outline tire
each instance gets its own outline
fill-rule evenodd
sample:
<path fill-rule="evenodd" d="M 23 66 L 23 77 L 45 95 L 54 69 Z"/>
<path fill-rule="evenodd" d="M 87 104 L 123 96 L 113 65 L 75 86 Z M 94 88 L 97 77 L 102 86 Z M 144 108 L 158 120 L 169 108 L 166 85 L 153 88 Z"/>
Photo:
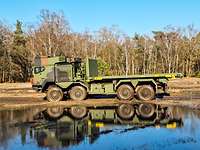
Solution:
<path fill-rule="evenodd" d="M 131 86 L 127 84 L 122 84 L 124 85 L 120 85 L 117 90 L 117 97 L 121 100 L 132 100 L 134 96 L 134 90 Z"/>
<path fill-rule="evenodd" d="M 70 113 L 72 116 L 73 117 L 77 119 L 81 119 L 85 117 L 87 113 L 87 108 L 82 106 L 73 106 L 72 108 L 71 106 Z"/>
<path fill-rule="evenodd" d="M 142 117 L 143 118 L 147 119 L 152 117 L 154 115 L 155 111 L 155 106 L 152 104 L 140 104 L 137 111 L 137 115 Z"/>
<path fill-rule="evenodd" d="M 51 107 L 53 108 L 49 108 L 46 110 L 46 114 L 47 113 L 49 117 L 56 119 L 56 118 L 60 118 L 63 114 L 64 111 L 63 108 L 59 107 Z"/>
<path fill-rule="evenodd" d="M 141 100 L 148 101 L 149 100 L 153 100 L 155 97 L 155 92 L 154 88 L 150 85 L 143 85 L 138 87 L 137 86 L 136 95 L 137 93 L 137 98 Z"/>
<path fill-rule="evenodd" d="M 85 88 L 81 86 L 75 86 L 73 87 L 72 87 L 69 93 L 70 98 L 73 100 L 84 100 L 86 98 L 87 94 L 87 92 Z"/>
<path fill-rule="evenodd" d="M 123 119 L 127 120 L 132 118 L 134 115 L 134 107 L 132 105 L 128 104 L 124 104 L 120 105 L 117 109 L 117 113 L 120 118 Z"/>
<path fill-rule="evenodd" d="M 50 86 L 48 89 L 47 94 L 47 100 L 50 102 L 57 102 L 62 100 L 63 98 L 63 91 L 58 87 L 54 86 Z"/>

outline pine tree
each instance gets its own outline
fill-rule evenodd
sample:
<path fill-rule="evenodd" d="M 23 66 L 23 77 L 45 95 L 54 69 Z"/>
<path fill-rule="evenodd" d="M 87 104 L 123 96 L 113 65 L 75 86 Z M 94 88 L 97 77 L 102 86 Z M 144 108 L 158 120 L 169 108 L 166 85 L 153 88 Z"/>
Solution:
<path fill-rule="evenodd" d="M 11 53 L 12 60 L 14 69 L 11 70 L 11 74 L 15 81 L 27 81 L 29 76 L 29 75 L 28 71 L 30 66 L 29 59 L 28 51 L 26 47 L 26 44 L 27 40 L 22 30 L 22 24 L 21 22 L 17 20 L 16 27 L 16 29 L 13 36 L 13 42 L 12 47 L 13 49 Z"/>
<path fill-rule="evenodd" d="M 13 48 L 13 49 L 18 51 L 21 52 L 25 52 L 26 46 L 26 39 L 24 34 L 22 30 L 22 24 L 21 22 L 17 20 L 16 29 L 16 31 L 14 33 Z"/>

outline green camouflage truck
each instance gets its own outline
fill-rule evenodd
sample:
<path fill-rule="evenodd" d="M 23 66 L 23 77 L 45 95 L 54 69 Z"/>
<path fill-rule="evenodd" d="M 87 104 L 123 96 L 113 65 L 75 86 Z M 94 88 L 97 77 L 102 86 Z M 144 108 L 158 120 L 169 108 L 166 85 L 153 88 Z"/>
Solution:
<path fill-rule="evenodd" d="M 33 72 L 32 87 L 37 90 L 46 93 L 47 100 L 53 102 L 61 101 L 65 95 L 74 100 L 85 100 L 88 96 L 97 94 L 104 95 L 115 95 L 121 100 L 132 100 L 134 97 L 140 100 L 153 100 L 157 94 L 167 94 L 167 81 L 171 78 L 182 77 L 182 74 L 178 73 L 174 74 L 156 74 L 142 75 L 104 76 L 98 76 L 98 64 L 96 59 L 90 59 L 88 58 L 83 61 L 79 58 L 67 58 L 63 56 L 55 57 L 47 58 L 49 57 L 39 57 L 39 56 L 35 58 L 35 63 L 33 67 Z"/>

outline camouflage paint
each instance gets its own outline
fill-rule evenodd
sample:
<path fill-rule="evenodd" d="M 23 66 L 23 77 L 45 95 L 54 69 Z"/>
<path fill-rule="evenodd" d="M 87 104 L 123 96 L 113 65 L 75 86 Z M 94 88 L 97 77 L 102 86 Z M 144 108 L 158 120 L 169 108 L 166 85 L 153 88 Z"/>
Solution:
<path fill-rule="evenodd" d="M 52 84 L 57 85 L 67 92 L 74 85 L 81 85 L 86 87 L 88 94 L 115 94 L 118 86 L 124 83 L 131 84 L 135 89 L 138 85 L 145 84 L 149 84 L 154 85 L 156 92 L 161 93 L 165 93 L 164 87 L 170 78 L 182 77 L 182 74 L 178 73 L 170 74 L 154 74 L 140 75 L 118 76 L 98 76 L 98 71 L 97 60 L 87 58 L 84 62 L 76 61 L 69 62 L 66 58 L 61 56 L 62 57 L 55 57 L 49 58 L 44 62 L 48 62 L 47 65 L 43 66 L 44 70 L 38 73 L 33 72 L 34 77 L 34 81 L 33 87 L 39 90 L 46 90 L 48 84 Z M 41 66 L 33 66 L 33 70 L 37 67 L 43 67 Z M 158 86 L 162 86 L 159 89 Z"/>

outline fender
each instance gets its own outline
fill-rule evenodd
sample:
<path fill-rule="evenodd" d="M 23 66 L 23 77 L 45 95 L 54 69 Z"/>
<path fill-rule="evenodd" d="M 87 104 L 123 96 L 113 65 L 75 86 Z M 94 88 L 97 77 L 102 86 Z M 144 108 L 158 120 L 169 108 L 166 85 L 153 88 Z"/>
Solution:
<path fill-rule="evenodd" d="M 155 90 L 157 90 L 157 82 L 156 84 L 155 80 L 151 79 L 141 79 L 143 80 L 138 80 L 138 84 L 136 85 L 140 84 L 147 83 L 145 82 L 151 83 L 155 86 Z"/>
<path fill-rule="evenodd" d="M 157 90 L 157 85 L 155 81 L 152 79 L 138 79 L 134 80 L 121 80 L 116 84 L 115 88 L 116 90 L 118 86 L 123 83 L 130 83 L 135 89 L 138 84 L 142 84 L 148 82 L 148 83 L 152 83 L 155 87 Z"/>
<path fill-rule="evenodd" d="M 117 89 L 120 84 L 127 83 L 131 84 L 133 87 L 136 87 L 137 83 L 138 85 L 138 80 L 121 80 L 118 82 L 117 83 L 115 86 L 115 91 Z"/>
<path fill-rule="evenodd" d="M 42 82 L 41 87 L 41 91 L 43 92 L 47 89 L 49 84 L 51 85 L 55 85 L 55 83 L 51 81 L 50 81 L 47 79 L 46 79 Z"/>

